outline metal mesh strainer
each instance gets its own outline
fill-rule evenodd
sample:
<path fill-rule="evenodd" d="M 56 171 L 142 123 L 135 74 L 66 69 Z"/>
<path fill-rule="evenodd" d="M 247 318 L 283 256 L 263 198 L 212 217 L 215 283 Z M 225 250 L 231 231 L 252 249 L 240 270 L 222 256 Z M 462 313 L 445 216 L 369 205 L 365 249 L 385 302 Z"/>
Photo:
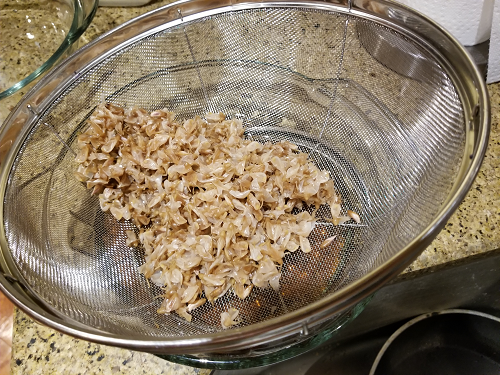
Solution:
<path fill-rule="evenodd" d="M 39 320 L 86 339 L 160 353 L 205 353 L 224 350 L 236 357 L 257 357 L 305 340 L 327 328 L 332 330 L 346 320 L 348 310 L 409 263 L 434 236 L 468 189 L 483 156 L 488 127 L 488 108 L 484 86 L 464 51 L 445 32 L 405 8 L 396 8 L 434 33 L 425 38 L 390 15 L 395 5 L 383 2 L 351 3 L 347 6 L 315 2 L 287 3 L 244 3 L 213 8 L 198 1 L 177 3 L 148 14 L 95 41 L 61 65 L 29 94 L 9 118 L 2 134 L 3 144 L 16 139 L 2 166 L 2 269 L 14 286 L 5 280 L 6 291 Z M 314 250 L 309 254 L 296 252 L 286 257 L 279 291 L 256 288 L 245 301 L 229 293 L 212 305 L 208 303 L 194 311 L 191 324 L 176 315 L 157 315 L 159 288 L 149 285 L 137 269 L 143 260 L 141 249 L 126 247 L 124 230 L 134 228 L 130 222 L 119 222 L 99 209 L 98 199 L 73 177 L 75 140 L 93 109 L 103 100 L 125 106 L 137 105 L 151 110 L 167 107 L 183 119 L 215 110 L 243 120 L 247 137 L 263 142 L 286 139 L 299 145 L 319 167 L 330 171 L 346 208 L 359 212 L 363 223 L 337 226 L 319 222 L 310 238 Z M 222 331 L 219 314 L 229 307 L 239 308 L 243 321 L 236 330 Z M 322 251 L 319 246 L 323 240 L 336 233 L 342 244 Z M 376 53 L 381 42 L 391 45 L 392 56 Z M 433 37 L 442 44 L 435 49 Z"/>

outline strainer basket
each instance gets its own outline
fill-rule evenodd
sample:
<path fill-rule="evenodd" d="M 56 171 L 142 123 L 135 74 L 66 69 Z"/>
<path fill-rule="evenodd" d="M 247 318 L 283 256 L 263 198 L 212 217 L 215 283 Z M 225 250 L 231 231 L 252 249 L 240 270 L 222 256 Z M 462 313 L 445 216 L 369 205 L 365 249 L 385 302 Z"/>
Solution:
<path fill-rule="evenodd" d="M 319 344 L 359 313 L 371 294 L 400 272 L 431 242 L 470 188 L 485 152 L 489 128 L 489 105 L 484 83 L 467 53 L 448 33 L 428 19 L 404 7 L 385 1 L 320 2 L 226 1 L 198 1 L 178 2 L 151 12 L 109 32 L 77 52 L 46 77 L 13 110 L 0 133 L 1 183 L 1 288 L 17 305 L 40 322 L 82 339 L 164 355 L 171 360 L 206 367 L 232 368 L 263 364 L 291 357 Z M 362 222 L 335 226 L 320 220 L 310 237 L 313 250 L 308 255 L 298 251 L 285 257 L 279 291 L 256 287 L 244 301 L 230 293 L 195 310 L 190 323 L 175 314 L 157 315 L 159 288 L 148 283 L 137 269 L 143 261 L 142 249 L 127 247 L 125 230 L 134 228 L 130 222 L 116 220 L 100 210 L 98 200 L 74 177 L 76 136 L 86 128 L 86 120 L 101 101 L 153 110 L 169 108 L 181 119 L 216 111 L 244 121 L 245 136 L 260 142 L 286 140 L 296 143 L 320 168 L 330 171 L 345 208 L 358 212 Z M 220 313 L 233 306 L 239 310 L 243 321 L 233 329 L 223 330 L 220 324 Z M 321 241 L 335 234 L 342 239 L 342 245 L 320 250 Z"/>

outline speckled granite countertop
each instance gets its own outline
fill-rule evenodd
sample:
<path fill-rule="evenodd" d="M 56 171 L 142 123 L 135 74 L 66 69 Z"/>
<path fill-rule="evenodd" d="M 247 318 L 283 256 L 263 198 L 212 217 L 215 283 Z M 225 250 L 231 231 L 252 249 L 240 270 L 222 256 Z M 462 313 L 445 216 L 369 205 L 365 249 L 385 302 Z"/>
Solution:
<path fill-rule="evenodd" d="M 196 374 L 208 375 L 210 370 L 197 369 L 172 363 L 150 354 L 115 348 L 74 339 L 69 336 L 62 334 L 36 323 L 24 314 L 18 311 L 15 316 L 11 366 L 12 374 L 28 374 L 35 375 L 58 374 L 139 374 L 192 375 Z"/>
<path fill-rule="evenodd" d="M 16 311 L 12 353 L 12 374 L 58 374 L 62 373 L 81 374 L 208 374 L 210 370 L 200 370 L 173 364 L 148 354 L 104 346 L 77 340 L 36 323 L 20 311 Z M 435 240 L 405 272 L 411 272 L 500 248 L 500 83 L 488 85 L 492 108 L 492 128 L 488 150 L 481 169 L 472 188 L 464 201 Z M 82 44 L 86 43 L 108 30 L 132 18 L 170 2 L 163 0 L 138 8 L 99 8 L 92 24 L 84 35 Z"/>

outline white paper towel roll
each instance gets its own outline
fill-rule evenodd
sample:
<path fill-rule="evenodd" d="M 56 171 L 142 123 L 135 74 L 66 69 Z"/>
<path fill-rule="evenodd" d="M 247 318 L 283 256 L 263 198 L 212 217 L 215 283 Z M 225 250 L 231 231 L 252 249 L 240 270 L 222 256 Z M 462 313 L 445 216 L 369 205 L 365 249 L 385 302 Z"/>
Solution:
<path fill-rule="evenodd" d="M 492 21 L 492 16 L 495 0 L 443 0 L 439 1 L 433 0 L 400 0 L 398 1 L 428 16 L 446 29 L 460 41 L 463 45 L 468 46 L 477 44 L 486 41 L 490 37 Z"/>
<path fill-rule="evenodd" d="M 399 2 L 408 6 L 418 11 L 432 19 L 442 26 L 461 42 L 465 46 L 471 46 L 490 40 L 487 74 L 487 83 L 500 81 L 500 0 L 398 0 Z"/>
<path fill-rule="evenodd" d="M 493 16 L 491 34 L 490 40 L 489 57 L 488 67 L 487 74 L 487 83 L 491 83 L 495 82 L 500 81 L 500 0 L 496 0 L 493 12 Z"/>

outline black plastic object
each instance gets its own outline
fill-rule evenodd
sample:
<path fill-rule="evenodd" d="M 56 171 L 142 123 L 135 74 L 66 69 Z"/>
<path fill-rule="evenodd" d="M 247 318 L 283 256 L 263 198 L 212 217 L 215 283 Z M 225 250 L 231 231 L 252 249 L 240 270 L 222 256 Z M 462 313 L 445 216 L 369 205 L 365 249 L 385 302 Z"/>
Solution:
<path fill-rule="evenodd" d="M 420 316 L 408 322 L 392 335 L 381 350 L 375 361 L 369 375 L 430 375 L 434 374 L 445 375 L 496 375 L 500 374 L 500 319 L 490 315 L 468 310 L 447 310 L 437 313 L 431 313 Z"/>

